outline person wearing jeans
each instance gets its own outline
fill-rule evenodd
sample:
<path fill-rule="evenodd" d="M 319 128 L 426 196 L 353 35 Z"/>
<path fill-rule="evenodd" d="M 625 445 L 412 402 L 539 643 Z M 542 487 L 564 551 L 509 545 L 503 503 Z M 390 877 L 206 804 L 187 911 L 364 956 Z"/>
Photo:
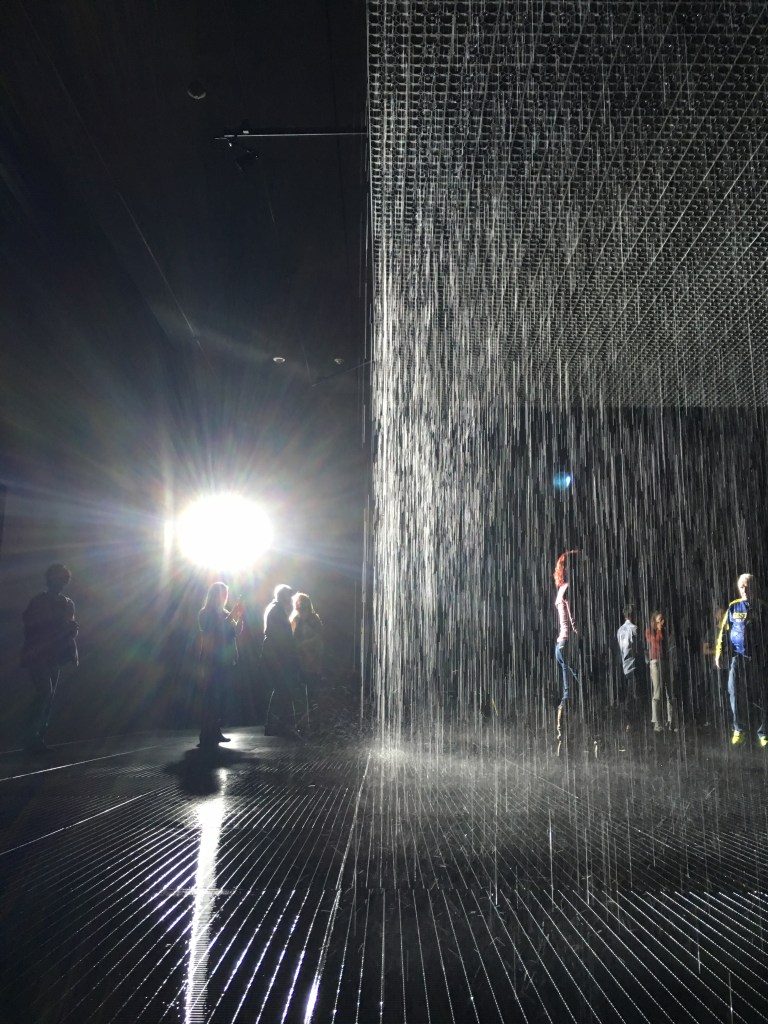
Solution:
<path fill-rule="evenodd" d="M 766 679 L 768 627 L 768 606 L 756 596 L 756 584 L 753 575 L 744 573 L 738 578 L 737 585 L 740 597 L 730 602 L 721 623 L 716 645 L 715 663 L 718 669 L 722 667 L 726 654 L 726 639 L 730 654 L 728 684 L 732 723 L 732 745 L 737 746 L 744 742 L 750 730 L 750 717 L 757 728 L 758 743 L 762 747 L 768 747 L 768 734 L 766 690 Z"/>
<path fill-rule="evenodd" d="M 675 709 L 673 689 L 673 644 L 664 613 L 656 610 L 651 617 L 650 628 L 646 630 L 646 636 L 652 693 L 652 722 L 655 732 L 663 732 L 665 720 L 667 727 L 673 731 L 677 731 L 677 721 Z"/>
<path fill-rule="evenodd" d="M 558 617 L 558 633 L 555 645 L 555 659 L 560 670 L 562 679 L 561 698 L 557 711 L 556 727 L 557 753 L 560 754 L 564 730 L 566 710 L 571 696 L 571 683 L 577 684 L 579 680 L 578 674 L 573 665 L 573 646 L 570 642 L 572 636 L 577 634 L 568 598 L 569 583 L 567 579 L 567 556 L 577 552 L 567 551 L 560 555 L 553 574 L 553 578 L 558 589 L 555 604 Z"/>

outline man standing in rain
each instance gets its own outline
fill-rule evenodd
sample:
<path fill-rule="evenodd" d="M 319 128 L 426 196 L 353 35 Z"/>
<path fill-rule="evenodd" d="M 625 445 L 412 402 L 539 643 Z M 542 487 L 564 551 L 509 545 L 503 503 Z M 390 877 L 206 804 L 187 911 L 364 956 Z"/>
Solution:
<path fill-rule="evenodd" d="M 266 608 L 264 618 L 264 638 L 262 650 L 262 662 L 268 690 L 270 694 L 265 725 L 265 735 L 271 735 L 277 732 L 295 736 L 295 701 L 297 697 L 299 677 L 299 665 L 295 641 L 289 617 L 293 607 L 293 590 L 289 585 L 281 584 L 275 588 L 272 602 Z"/>
<path fill-rule="evenodd" d="M 761 747 L 768 747 L 768 726 L 766 722 L 766 669 L 768 665 L 768 606 L 756 597 L 756 584 L 753 575 L 746 573 L 738 577 L 737 585 L 740 597 L 730 602 L 721 623 L 716 645 L 715 665 L 722 669 L 725 653 L 730 657 L 728 683 L 733 729 L 731 742 L 735 746 L 742 744 L 757 718 L 757 737 Z M 724 652 L 726 637 L 729 650 Z"/>
<path fill-rule="evenodd" d="M 23 614 L 24 640 L 20 658 L 20 665 L 27 669 L 33 689 L 33 695 L 27 727 L 27 749 L 38 751 L 48 749 L 45 738 L 61 667 L 70 662 L 78 664 L 76 638 L 78 631 L 73 601 L 62 593 L 72 578 L 68 567 L 56 562 L 45 571 L 46 590 L 32 598 Z"/>
<path fill-rule="evenodd" d="M 617 632 L 617 638 L 621 652 L 624 681 L 624 696 L 621 702 L 624 714 L 624 725 L 627 732 L 636 729 L 639 722 L 639 702 L 638 698 L 639 680 L 643 672 L 645 661 L 642 639 L 637 627 L 635 609 L 632 604 L 626 604 L 623 610 L 625 620 Z"/>

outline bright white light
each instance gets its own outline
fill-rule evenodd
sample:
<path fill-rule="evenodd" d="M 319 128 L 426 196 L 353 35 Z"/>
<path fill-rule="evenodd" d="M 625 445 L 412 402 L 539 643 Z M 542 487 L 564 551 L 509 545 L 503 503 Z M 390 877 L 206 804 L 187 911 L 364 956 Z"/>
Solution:
<path fill-rule="evenodd" d="M 262 509 L 254 503 L 236 494 L 220 494 L 197 499 L 179 518 L 176 525 L 176 538 L 182 554 L 191 561 L 206 568 L 231 571 L 250 567 L 272 544 L 272 528 Z"/>

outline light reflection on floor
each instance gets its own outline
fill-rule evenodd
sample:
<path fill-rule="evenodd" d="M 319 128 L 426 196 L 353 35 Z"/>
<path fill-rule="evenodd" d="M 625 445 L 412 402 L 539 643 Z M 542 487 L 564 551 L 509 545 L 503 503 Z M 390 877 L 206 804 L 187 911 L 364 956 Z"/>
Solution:
<path fill-rule="evenodd" d="M 194 886 L 194 909 L 189 944 L 189 953 L 187 974 L 185 1024 L 195 1024 L 206 1020 L 205 1001 L 210 931 L 216 893 L 216 862 L 225 810 L 226 769 L 219 769 L 221 792 L 219 796 L 201 800 L 195 809 L 200 827 L 199 851 Z"/>

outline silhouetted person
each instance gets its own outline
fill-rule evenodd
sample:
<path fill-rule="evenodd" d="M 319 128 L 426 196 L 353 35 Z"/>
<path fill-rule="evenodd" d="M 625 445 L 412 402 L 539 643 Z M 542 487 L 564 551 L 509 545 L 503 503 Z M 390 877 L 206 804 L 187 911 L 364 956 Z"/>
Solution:
<path fill-rule="evenodd" d="M 663 732 L 665 723 L 670 730 L 677 731 L 677 720 L 674 695 L 674 642 L 663 611 L 654 611 L 651 616 L 650 626 L 645 633 L 648 650 L 648 659 L 651 679 L 652 701 L 652 724 L 656 733 Z"/>
<path fill-rule="evenodd" d="M 269 699 L 265 727 L 265 736 L 276 732 L 295 733 L 296 718 L 295 703 L 298 697 L 299 677 L 299 667 L 295 641 L 289 618 L 292 608 L 293 589 L 282 583 L 275 588 L 272 602 L 266 608 L 264 618 L 264 638 L 262 650 L 262 661 Z"/>
<path fill-rule="evenodd" d="M 71 574 L 67 567 L 55 562 L 45 571 L 46 590 L 32 598 L 22 616 L 24 628 L 24 641 L 20 658 L 20 665 L 27 669 L 33 688 L 33 696 L 28 718 L 25 741 L 29 750 L 47 750 L 45 738 L 59 677 L 60 668 L 67 663 L 79 664 L 76 638 L 78 631 L 73 601 L 61 592 L 71 581 Z"/>
<path fill-rule="evenodd" d="M 323 674 L 324 628 L 322 621 L 314 608 L 309 595 L 297 592 L 293 597 L 293 612 L 290 617 L 294 637 L 299 667 L 303 681 L 311 688 L 316 688 Z"/>
<path fill-rule="evenodd" d="M 768 665 L 768 606 L 756 596 L 756 579 L 750 574 L 742 574 L 737 582 L 740 597 L 730 602 L 721 624 L 716 645 L 716 667 L 722 668 L 726 638 L 730 657 L 728 685 L 732 719 L 732 744 L 736 746 L 744 742 L 750 726 L 750 717 L 757 722 L 757 736 L 761 747 L 768 747 L 768 724 L 766 720 L 766 669 Z"/>
<path fill-rule="evenodd" d="M 637 627 L 635 609 L 632 604 L 626 604 L 623 610 L 625 620 L 617 632 L 617 638 L 622 658 L 622 666 L 624 685 L 620 702 L 623 710 L 626 731 L 636 730 L 640 722 L 639 705 L 639 697 L 640 681 L 644 674 L 645 658 L 642 640 Z"/>
<path fill-rule="evenodd" d="M 309 595 L 297 592 L 293 597 L 293 611 L 290 617 L 290 621 L 293 632 L 299 669 L 299 678 L 303 691 L 304 708 L 306 713 L 306 722 L 300 715 L 299 720 L 299 729 L 303 732 L 310 727 L 310 709 L 317 706 L 323 675 L 324 631 L 323 623 L 313 606 Z"/>
<path fill-rule="evenodd" d="M 229 742 L 229 738 L 222 735 L 221 726 L 224 700 L 229 673 L 237 661 L 238 655 L 236 638 L 243 630 L 243 607 L 238 601 L 231 611 L 226 606 L 229 594 L 227 585 L 222 582 L 215 582 L 209 588 L 204 606 L 199 613 L 198 620 L 201 637 L 200 654 L 203 692 L 200 740 L 200 748 L 211 748 L 222 742 Z"/>

